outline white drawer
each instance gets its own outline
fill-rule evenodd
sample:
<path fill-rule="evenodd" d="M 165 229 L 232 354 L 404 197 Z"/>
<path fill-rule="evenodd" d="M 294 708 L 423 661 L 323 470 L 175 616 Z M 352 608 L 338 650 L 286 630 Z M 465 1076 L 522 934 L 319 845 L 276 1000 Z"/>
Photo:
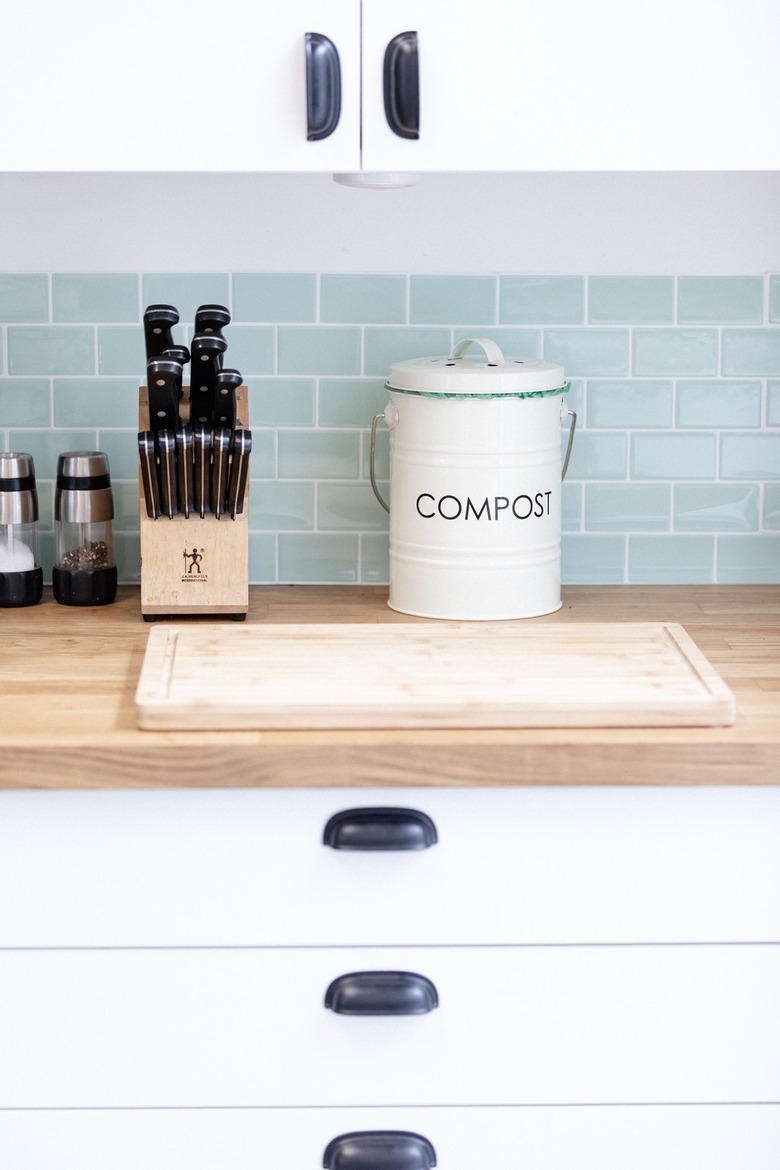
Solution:
<path fill-rule="evenodd" d="M 259 1170 L 320 1170 L 324 1150 L 332 1139 L 343 1133 L 405 1129 L 429 1139 L 434 1148 L 439 1170 L 675 1170 L 776 1170 L 780 1136 L 780 1106 L 703 1107 L 661 1107 L 474 1109 L 263 1110 L 46 1112 L 42 1111 L 0 1113 L 0 1141 L 4 1170 Z"/>
<path fill-rule="evenodd" d="M 3 792 L 0 802 L 0 946 L 300 945 L 402 945 L 463 943 L 707 941 L 780 941 L 780 789 L 409 789 L 60 792 Z M 439 844 L 416 852 L 345 852 L 322 845 L 323 828 L 332 814 L 349 807 L 399 805 L 420 809 L 434 818 Z"/>
<path fill-rule="evenodd" d="M 474 948 L 8 951 L 0 955 L 0 1107 L 314 1106 L 756 1102 L 780 1102 L 780 1009 L 780 946 L 679 946 Z M 389 970 L 419 973 L 434 982 L 441 1006 L 421 1016 L 345 1016 L 324 1008 L 325 988 L 343 973 Z"/>

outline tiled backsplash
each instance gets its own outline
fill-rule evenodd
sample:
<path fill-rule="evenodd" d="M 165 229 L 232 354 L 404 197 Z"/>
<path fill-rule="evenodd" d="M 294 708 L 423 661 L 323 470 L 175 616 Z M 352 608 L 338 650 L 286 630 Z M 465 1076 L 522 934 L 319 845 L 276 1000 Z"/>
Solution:
<path fill-rule="evenodd" d="M 117 514 L 114 526 L 121 581 L 138 581 L 137 386 L 144 380 L 143 307 L 156 301 L 176 304 L 183 318 L 174 340 L 189 343 L 196 306 L 208 302 L 230 306 L 228 364 L 241 370 L 248 385 L 253 443 L 250 524 L 250 574 L 252 582 L 387 582 L 387 519 L 368 483 L 368 436 L 371 419 L 387 403 L 383 382 L 392 361 L 447 352 L 460 337 L 493 337 L 510 356 L 543 357 L 561 362 L 573 383 L 569 401 L 580 417 L 564 493 L 562 572 L 566 583 L 780 582 L 780 276 L 439 276 L 227 273 L 168 275 L 1 274 L 2 372 L 0 379 L 0 446 L 33 453 L 38 480 L 45 569 L 51 566 L 53 480 L 60 451 L 99 448 L 109 455 Z M 387 435 L 381 434 L 377 469 L 381 480 L 388 476 Z"/>

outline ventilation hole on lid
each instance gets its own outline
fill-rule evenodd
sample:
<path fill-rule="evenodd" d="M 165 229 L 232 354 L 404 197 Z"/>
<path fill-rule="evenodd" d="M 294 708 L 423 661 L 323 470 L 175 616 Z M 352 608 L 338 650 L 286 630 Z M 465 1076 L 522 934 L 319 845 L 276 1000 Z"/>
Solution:
<path fill-rule="evenodd" d="M 518 359 L 514 359 L 515 364 L 525 364 L 523 360 Z"/>

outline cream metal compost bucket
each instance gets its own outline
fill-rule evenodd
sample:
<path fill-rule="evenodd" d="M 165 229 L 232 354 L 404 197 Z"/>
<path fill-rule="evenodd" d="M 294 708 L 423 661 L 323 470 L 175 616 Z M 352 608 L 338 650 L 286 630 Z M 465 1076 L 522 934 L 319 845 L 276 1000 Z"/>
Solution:
<path fill-rule="evenodd" d="M 373 490 L 390 516 L 390 608 L 413 615 L 454 620 L 515 619 L 542 615 L 560 609 L 561 483 L 567 468 L 577 416 L 564 405 L 563 395 L 570 389 L 561 366 L 548 362 L 507 358 L 491 339 L 478 338 L 459 341 L 449 357 L 418 358 L 392 365 L 386 385 L 391 402 L 372 422 L 370 471 Z M 382 419 L 390 430 L 390 506 L 383 500 L 375 478 L 376 428 Z M 571 417 L 566 456 L 561 467 L 561 425 Z M 484 354 L 466 354 L 471 345 L 480 345 Z"/>

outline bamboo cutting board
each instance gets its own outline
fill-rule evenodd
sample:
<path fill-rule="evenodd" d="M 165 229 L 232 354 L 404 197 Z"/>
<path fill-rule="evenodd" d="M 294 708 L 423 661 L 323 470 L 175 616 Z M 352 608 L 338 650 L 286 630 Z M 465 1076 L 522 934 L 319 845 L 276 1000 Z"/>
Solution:
<path fill-rule="evenodd" d="M 159 625 L 151 629 L 136 695 L 137 722 L 142 729 L 168 730 L 409 728 L 714 726 L 734 723 L 736 711 L 734 696 L 680 624 L 658 623 L 505 624 L 438 622 L 407 624 L 340 624 L 227 626 L 222 624 Z"/>

